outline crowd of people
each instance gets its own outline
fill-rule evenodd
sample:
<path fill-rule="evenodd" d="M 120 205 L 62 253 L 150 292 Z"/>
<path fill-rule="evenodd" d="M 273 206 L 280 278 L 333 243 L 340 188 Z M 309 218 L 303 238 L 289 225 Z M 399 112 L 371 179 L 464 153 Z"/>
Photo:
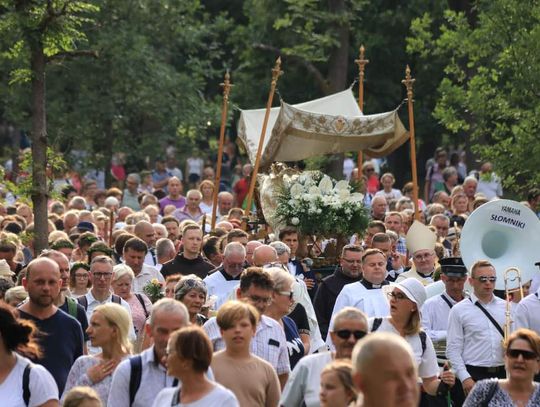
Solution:
<path fill-rule="evenodd" d="M 496 267 L 482 258 L 467 267 L 460 258 L 459 233 L 472 211 L 503 194 L 490 163 L 484 163 L 477 174 L 469 175 L 461 162 L 439 148 L 428 167 L 423 199 L 419 199 L 420 219 L 416 221 L 411 182 L 397 190 L 393 173 L 378 174 L 376 161 L 369 160 L 349 175 L 361 178 L 365 205 L 371 213 L 367 231 L 349 236 L 329 274 L 321 276 L 313 266 L 313 257 L 324 257 L 331 240 L 315 244 L 291 225 L 263 237 L 243 231 L 243 206 L 249 185 L 251 165 L 244 165 L 233 184 L 215 186 L 213 169 L 192 156 L 185 179 L 172 160 L 157 161 L 155 172 L 125 174 L 125 188 L 99 189 L 96 179 L 83 180 L 78 187 L 66 181 L 60 185 L 62 198 L 49 202 L 49 249 L 37 253 L 33 243 L 33 212 L 22 196 L 0 205 L 0 404 L 10 406 L 109 406 L 113 407 L 182 406 L 362 406 L 366 407 L 467 406 L 540 406 L 540 388 L 534 377 L 540 373 L 540 281 L 524 281 L 525 295 L 512 291 L 509 305 L 495 293 Z M 540 209 L 540 191 L 534 189 L 523 203 L 537 213 Z M 442 294 L 429 295 L 426 287 L 438 282 L 443 284 Z M 214 188 L 218 188 L 215 228 L 211 227 Z M 509 332 L 503 332 L 510 307 L 512 317 Z"/>

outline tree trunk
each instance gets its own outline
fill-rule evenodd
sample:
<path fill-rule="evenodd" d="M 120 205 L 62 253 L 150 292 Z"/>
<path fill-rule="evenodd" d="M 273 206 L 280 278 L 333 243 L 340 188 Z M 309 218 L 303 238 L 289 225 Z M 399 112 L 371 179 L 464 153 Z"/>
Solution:
<path fill-rule="evenodd" d="M 329 85 L 330 94 L 344 90 L 347 85 L 347 71 L 349 60 L 348 54 L 350 37 L 348 24 L 340 23 L 336 23 L 333 28 L 339 41 L 340 46 L 334 49 L 331 54 L 328 63 L 329 68 L 327 77 Z M 332 177 L 339 179 L 343 178 L 343 168 L 344 154 L 335 154 L 329 164 L 327 170 Z M 346 6 L 344 0 L 328 0 L 329 11 L 335 14 L 342 14 L 346 13 Z"/>
<path fill-rule="evenodd" d="M 31 196 L 33 204 L 34 220 L 34 228 L 33 245 L 36 255 L 44 249 L 48 247 L 48 229 L 47 204 L 49 192 L 46 174 L 47 162 L 47 143 L 46 120 L 45 93 L 45 76 L 46 60 L 40 40 L 30 41 L 31 53 L 31 69 L 32 73 L 31 92 L 32 132 L 31 136 L 32 144 L 32 191 Z"/>

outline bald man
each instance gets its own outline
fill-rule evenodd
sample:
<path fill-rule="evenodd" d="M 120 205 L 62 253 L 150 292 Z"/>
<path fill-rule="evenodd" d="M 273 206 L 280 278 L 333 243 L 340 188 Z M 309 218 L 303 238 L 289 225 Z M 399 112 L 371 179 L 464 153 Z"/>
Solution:
<path fill-rule="evenodd" d="M 418 406 L 420 395 L 418 383 L 418 374 L 411 347 L 404 339 L 393 333 L 376 333 L 368 334 L 365 339 L 360 340 L 355 346 L 352 357 L 353 367 L 353 381 L 356 389 L 364 395 L 357 402 L 356 407 L 414 407 Z"/>
<path fill-rule="evenodd" d="M 33 359 L 34 362 L 44 366 L 52 375 L 58 387 L 59 395 L 63 392 L 69 371 L 75 360 L 83 354 L 83 332 L 79 322 L 59 309 L 53 304 L 59 295 L 62 284 L 62 280 L 58 264 L 54 261 L 45 257 L 41 257 L 28 263 L 26 276 L 23 280 L 23 285 L 29 294 L 29 300 L 19 308 L 20 317 L 32 321 L 43 335 L 40 335 L 40 345 L 44 351 L 43 357 Z"/>

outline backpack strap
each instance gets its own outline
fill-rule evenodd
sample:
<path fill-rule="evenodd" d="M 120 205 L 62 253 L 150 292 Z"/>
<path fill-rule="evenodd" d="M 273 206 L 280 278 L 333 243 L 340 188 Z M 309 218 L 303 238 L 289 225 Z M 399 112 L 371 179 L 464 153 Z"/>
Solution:
<path fill-rule="evenodd" d="M 114 294 L 112 294 L 111 297 L 111 302 L 115 303 L 120 305 L 122 300 L 120 299 L 122 298 Z"/>
<path fill-rule="evenodd" d="M 135 293 L 136 298 L 137 298 L 141 305 L 143 309 L 145 314 L 145 318 L 148 318 L 149 314 L 147 310 L 143 296 L 139 293 Z"/>
<path fill-rule="evenodd" d="M 70 297 L 66 297 L 68 311 L 69 315 L 70 315 L 76 319 L 77 319 L 77 301 L 74 299 Z"/>
<path fill-rule="evenodd" d="M 23 398 L 24 402 L 28 407 L 30 400 L 31 394 L 29 384 L 30 386 L 30 372 L 33 367 L 33 363 L 28 363 L 25 367 L 23 373 L 22 381 L 23 393 Z"/>
<path fill-rule="evenodd" d="M 421 330 L 419 333 L 420 341 L 421 339 L 422 351 L 422 357 L 426 349 L 427 345 L 426 346 L 427 339 L 427 335 L 425 331 Z"/>
<path fill-rule="evenodd" d="M 88 301 L 85 295 L 78 297 L 77 300 L 80 305 L 82 305 L 86 312 L 88 309 Z"/>
<path fill-rule="evenodd" d="M 142 359 L 140 355 L 129 358 L 131 370 L 130 373 L 129 392 L 130 406 L 132 405 L 135 399 L 135 396 L 140 386 L 142 375 Z"/>
<path fill-rule="evenodd" d="M 494 395 L 498 387 L 498 380 L 496 380 L 489 382 L 488 394 L 487 392 L 486 396 L 482 402 L 481 407 L 489 407 L 490 402 Z"/>
<path fill-rule="evenodd" d="M 375 318 L 373 322 L 373 324 L 371 332 L 376 332 L 382 323 L 383 318 Z"/>

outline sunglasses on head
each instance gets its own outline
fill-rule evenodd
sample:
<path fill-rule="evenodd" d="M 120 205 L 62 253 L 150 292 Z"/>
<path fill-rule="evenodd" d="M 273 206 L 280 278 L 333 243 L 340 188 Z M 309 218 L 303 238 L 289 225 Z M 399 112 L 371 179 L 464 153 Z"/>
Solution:
<path fill-rule="evenodd" d="M 354 331 L 345 329 L 343 330 L 339 330 L 335 332 L 338 337 L 342 339 L 349 339 L 352 334 L 357 341 L 367 335 L 367 332 L 356 330 Z"/>
<path fill-rule="evenodd" d="M 511 358 L 516 359 L 521 355 L 525 360 L 532 360 L 538 358 L 537 354 L 531 351 L 524 350 L 518 349 L 507 349 L 506 354 L 507 356 Z"/>
<path fill-rule="evenodd" d="M 475 278 L 482 283 L 484 283 L 488 282 L 492 283 L 496 282 L 497 278 L 498 277 L 493 276 L 489 277 L 485 276 L 480 276 L 482 277 Z"/>

